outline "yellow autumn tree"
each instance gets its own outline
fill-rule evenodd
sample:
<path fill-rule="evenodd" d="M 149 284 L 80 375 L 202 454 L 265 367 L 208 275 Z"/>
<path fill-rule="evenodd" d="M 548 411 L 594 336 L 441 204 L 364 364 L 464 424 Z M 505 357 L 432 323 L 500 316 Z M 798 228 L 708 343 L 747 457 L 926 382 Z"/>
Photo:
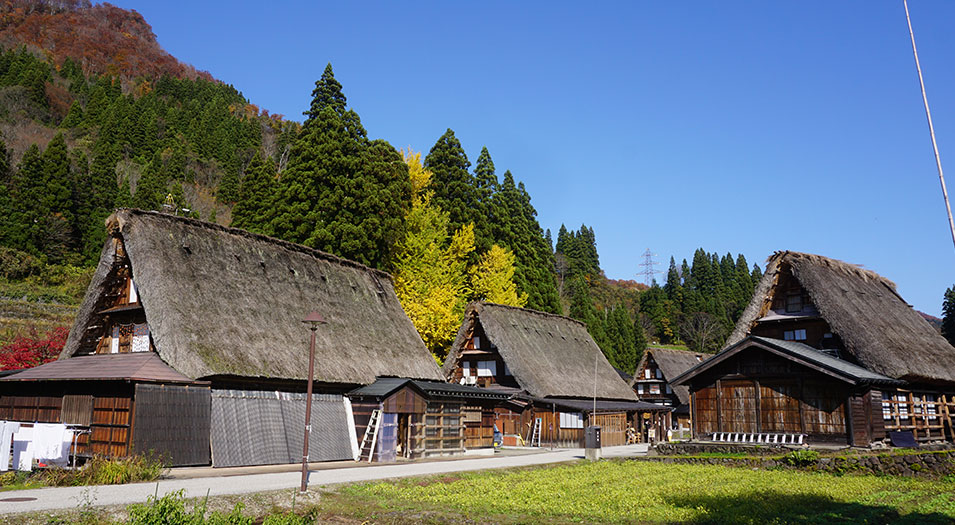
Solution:
<path fill-rule="evenodd" d="M 405 311 L 439 364 L 444 358 L 461 322 L 467 298 L 470 294 L 467 261 L 474 248 L 474 235 L 473 224 L 465 225 L 453 234 L 449 233 L 449 215 L 431 203 L 432 192 L 427 190 L 431 175 L 421 164 L 420 153 L 409 152 L 403 152 L 414 190 L 411 209 L 406 218 L 406 236 L 399 244 L 393 269 L 396 293 Z"/>
<path fill-rule="evenodd" d="M 473 293 L 476 298 L 499 304 L 522 307 L 526 304 L 528 297 L 526 293 L 518 293 L 513 278 L 515 271 L 515 255 L 510 251 L 495 244 L 486 252 L 482 254 L 478 262 L 471 270 L 471 286 Z"/>

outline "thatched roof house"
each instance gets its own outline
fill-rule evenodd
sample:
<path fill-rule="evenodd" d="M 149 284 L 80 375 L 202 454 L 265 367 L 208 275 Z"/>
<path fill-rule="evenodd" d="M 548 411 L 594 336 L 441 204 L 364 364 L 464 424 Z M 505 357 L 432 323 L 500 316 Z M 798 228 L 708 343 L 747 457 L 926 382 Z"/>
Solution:
<path fill-rule="evenodd" d="M 513 378 L 513 384 L 534 397 L 592 398 L 594 394 L 594 367 L 597 360 L 597 399 L 636 401 L 636 396 L 610 364 L 586 329 L 584 324 L 568 317 L 531 310 L 483 302 L 474 302 L 467 307 L 464 321 L 444 365 L 444 375 L 451 380 L 455 380 L 455 371 L 460 368 L 461 357 L 478 354 L 483 359 L 500 359 L 505 366 L 497 366 L 498 377 Z M 474 348 L 475 334 L 482 334 L 486 343 L 478 343 L 478 348 Z"/>
<path fill-rule="evenodd" d="M 840 261 L 816 255 L 781 250 L 770 257 L 763 278 L 757 286 L 753 300 L 746 309 L 726 343 L 727 348 L 741 341 L 760 323 L 765 326 L 814 317 L 824 320 L 836 340 L 835 345 L 845 350 L 845 358 L 853 360 L 871 371 L 890 377 L 918 383 L 945 383 L 955 385 L 955 349 L 897 293 L 895 284 L 874 272 Z M 804 304 L 801 308 L 788 308 L 780 301 L 789 297 Z"/>
<path fill-rule="evenodd" d="M 441 379 L 439 369 L 401 307 L 388 274 L 299 245 L 191 219 L 124 208 L 107 219 L 112 238 L 107 244 L 60 359 L 96 352 L 97 341 L 103 334 L 94 329 L 109 312 L 109 283 L 120 266 L 129 265 L 156 353 L 174 369 L 195 380 L 233 377 L 305 380 L 309 332 L 301 321 L 310 310 L 318 310 L 328 322 L 317 330 L 315 378 L 317 382 L 356 385 L 372 384 L 378 376 L 397 376 L 421 379 Z"/>
<path fill-rule="evenodd" d="M 110 236 L 59 361 L 0 381 L 0 418 L 21 421 L 64 422 L 81 420 L 90 431 L 82 452 L 120 456 L 152 450 L 169 455 L 176 465 L 207 464 L 226 466 L 296 462 L 302 455 L 310 330 L 302 321 L 310 311 L 318 311 L 328 321 L 317 329 L 312 422 L 324 430 L 308 442 L 311 460 L 352 459 L 358 450 L 347 392 L 384 376 L 441 381 L 441 372 L 399 303 L 389 274 L 303 246 L 195 220 L 152 212 L 122 209 L 106 220 Z"/>
<path fill-rule="evenodd" d="M 918 441 L 952 440 L 952 417 L 955 412 L 955 349 L 897 294 L 895 284 L 873 272 L 843 262 L 816 255 L 785 251 L 773 254 L 752 299 L 722 351 L 671 381 L 690 387 L 695 437 L 704 438 L 725 435 L 793 434 L 810 441 L 867 446 L 893 432 L 911 433 Z"/>
<path fill-rule="evenodd" d="M 636 388 L 638 382 L 658 379 L 655 370 L 660 370 L 659 379 L 670 387 L 678 402 L 673 406 L 689 404 L 689 389 L 684 385 L 672 385 L 672 380 L 711 356 L 686 350 L 648 347 L 636 368 L 636 372 L 630 383 L 631 387 Z M 638 392 L 638 397 L 643 400 L 645 395 L 650 399 L 655 399 L 661 396 L 666 396 L 666 388 L 661 388 L 657 395 L 650 394 L 649 389 L 642 394 Z"/>

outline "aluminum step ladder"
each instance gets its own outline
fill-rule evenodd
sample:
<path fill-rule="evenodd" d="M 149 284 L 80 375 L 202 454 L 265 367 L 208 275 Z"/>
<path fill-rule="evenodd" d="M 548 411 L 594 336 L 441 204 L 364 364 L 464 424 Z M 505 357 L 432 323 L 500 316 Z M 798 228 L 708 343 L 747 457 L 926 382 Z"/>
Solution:
<path fill-rule="evenodd" d="M 374 409 L 371 414 L 359 449 L 359 454 L 356 461 L 360 462 L 367 452 L 367 461 L 370 463 L 373 459 L 375 447 L 380 426 L 381 413 L 381 409 Z"/>
<path fill-rule="evenodd" d="M 542 418 L 536 418 L 534 426 L 529 440 L 528 441 L 528 446 L 534 446 L 541 447 L 541 432 Z"/>

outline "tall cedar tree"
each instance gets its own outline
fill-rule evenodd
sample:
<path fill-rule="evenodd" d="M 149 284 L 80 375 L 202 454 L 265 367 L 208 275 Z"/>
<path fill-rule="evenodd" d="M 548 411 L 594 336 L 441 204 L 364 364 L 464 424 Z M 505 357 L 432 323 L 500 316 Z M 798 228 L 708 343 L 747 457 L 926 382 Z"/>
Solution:
<path fill-rule="evenodd" d="M 944 337 L 955 347 L 955 285 L 945 291 L 943 301 L 943 320 L 941 330 Z"/>
<path fill-rule="evenodd" d="M 397 241 L 403 237 L 405 216 L 410 207 L 411 187 L 406 166 L 398 152 L 385 141 L 369 140 L 357 114 L 346 107 L 346 99 L 329 63 L 313 91 L 313 99 L 302 132 L 292 148 L 291 160 L 280 184 L 278 200 L 270 226 L 272 232 L 278 237 L 326 251 L 379 268 L 387 267 Z"/>
<path fill-rule="evenodd" d="M 467 223 L 474 223 L 475 235 L 475 242 L 478 252 L 486 251 L 492 243 L 489 233 L 487 201 L 482 199 L 482 192 L 479 188 L 478 181 L 468 170 L 471 165 L 463 148 L 450 127 L 436 142 L 424 160 L 424 167 L 433 174 L 431 188 L 434 193 L 434 204 L 449 214 L 451 229 L 456 230 Z M 479 166 L 486 177 L 488 168 L 493 175 L 493 165 L 488 154 L 486 163 Z"/>
<path fill-rule="evenodd" d="M 498 191 L 494 193 L 491 205 L 492 213 L 495 218 L 491 225 L 492 236 L 497 244 L 512 251 L 516 257 L 514 281 L 517 285 L 518 291 L 528 295 L 527 308 L 554 313 L 562 313 L 554 272 L 554 258 L 536 218 L 536 211 L 530 203 L 530 197 L 521 185 L 516 187 L 512 174 L 507 170 Z"/>
<path fill-rule="evenodd" d="M 257 152 L 247 167 L 245 175 L 241 182 L 238 201 L 232 209 L 232 226 L 263 234 L 272 234 L 267 228 L 267 219 L 273 204 L 276 182 L 276 170 L 274 160 L 268 156 L 264 163 L 261 157 Z"/>

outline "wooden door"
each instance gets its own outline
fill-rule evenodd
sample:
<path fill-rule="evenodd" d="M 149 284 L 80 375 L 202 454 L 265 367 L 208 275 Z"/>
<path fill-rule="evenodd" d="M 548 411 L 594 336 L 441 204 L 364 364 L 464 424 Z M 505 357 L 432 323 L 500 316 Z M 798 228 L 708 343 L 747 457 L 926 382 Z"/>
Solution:
<path fill-rule="evenodd" d="M 756 389 L 753 381 L 745 380 L 737 380 L 727 381 L 720 381 L 719 395 L 720 419 L 720 432 L 754 433 L 758 431 L 756 412 Z"/>

